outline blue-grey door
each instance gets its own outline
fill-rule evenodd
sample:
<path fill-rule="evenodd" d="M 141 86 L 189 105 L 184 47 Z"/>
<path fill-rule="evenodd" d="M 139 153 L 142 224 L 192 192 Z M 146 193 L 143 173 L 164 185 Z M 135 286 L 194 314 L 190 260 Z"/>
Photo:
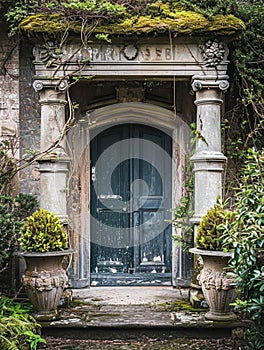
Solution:
<path fill-rule="evenodd" d="M 171 178 L 171 150 L 172 146 L 171 137 L 165 132 L 152 127 L 138 124 L 124 124 L 105 129 L 96 135 L 92 135 L 91 148 L 91 285 L 154 285 L 171 283 L 171 226 L 167 221 L 170 217 L 172 183 Z"/>

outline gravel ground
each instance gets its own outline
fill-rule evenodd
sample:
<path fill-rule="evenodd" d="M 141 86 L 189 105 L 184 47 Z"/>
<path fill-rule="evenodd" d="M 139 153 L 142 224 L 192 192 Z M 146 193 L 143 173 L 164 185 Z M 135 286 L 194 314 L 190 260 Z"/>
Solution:
<path fill-rule="evenodd" d="M 156 350 L 163 350 L 170 349 L 181 350 L 185 349 L 196 350 L 216 350 L 214 349 L 223 350 L 242 350 L 243 348 L 232 339 L 228 338 L 216 339 L 193 339 L 183 338 L 171 339 L 169 340 L 148 338 L 131 340 L 83 340 L 63 339 L 50 337 L 46 337 L 47 344 L 42 346 L 40 349 L 51 350 L 89 350 L 123 350 L 132 349 L 143 350 L 147 349 Z"/>

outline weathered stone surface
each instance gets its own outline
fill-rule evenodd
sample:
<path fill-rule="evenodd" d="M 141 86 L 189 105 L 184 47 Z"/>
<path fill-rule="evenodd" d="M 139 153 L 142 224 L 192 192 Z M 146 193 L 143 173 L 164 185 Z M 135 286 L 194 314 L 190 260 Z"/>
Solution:
<path fill-rule="evenodd" d="M 166 338 L 171 337 L 175 338 L 181 336 L 190 337 L 197 336 L 203 338 L 225 336 L 231 336 L 232 329 L 239 327 L 246 327 L 247 322 L 222 322 L 218 323 L 205 319 L 203 311 L 188 310 L 178 306 L 188 293 L 188 289 L 173 289 L 169 287 L 142 287 L 124 287 L 118 288 L 110 287 L 95 287 L 82 292 L 77 290 L 72 295 L 81 295 L 87 298 L 75 300 L 75 306 L 61 310 L 61 319 L 48 324 L 42 323 L 42 331 L 47 335 L 52 335 L 82 339 L 116 339 L 125 337 L 135 337 L 146 336 Z M 175 309 L 168 309 L 171 304 L 175 303 Z"/>
<path fill-rule="evenodd" d="M 40 117 L 38 100 L 37 96 L 32 87 L 32 77 L 34 74 L 33 58 L 32 51 L 33 49 L 31 44 L 27 40 L 22 40 L 20 46 L 20 77 L 19 81 L 20 89 L 20 101 L 19 120 L 20 142 L 20 151 L 21 157 L 25 156 L 28 152 L 28 150 L 32 150 L 34 152 L 38 152 L 40 149 Z M 35 163 L 30 166 L 20 171 L 20 191 L 24 193 L 30 193 L 39 196 L 39 167 L 38 163 Z"/>
<path fill-rule="evenodd" d="M 19 57 L 18 46 L 16 42 L 9 39 L 5 31 L 1 30 L 0 35 L 1 40 L 0 41 L 0 136 L 17 136 L 18 129 L 19 111 Z"/>

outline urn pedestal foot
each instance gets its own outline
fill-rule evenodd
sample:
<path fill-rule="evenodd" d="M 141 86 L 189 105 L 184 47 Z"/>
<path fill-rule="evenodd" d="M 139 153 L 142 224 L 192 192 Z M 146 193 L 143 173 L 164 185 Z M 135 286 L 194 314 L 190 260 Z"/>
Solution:
<path fill-rule="evenodd" d="M 43 322 L 47 321 L 48 322 L 60 319 L 60 313 L 56 310 L 53 312 L 37 312 L 33 313 L 33 317 L 38 321 Z"/>
<path fill-rule="evenodd" d="M 232 311 L 224 313 L 219 313 L 211 311 L 209 311 L 205 314 L 205 318 L 209 320 L 215 321 L 219 321 L 219 322 L 223 321 L 224 322 L 229 321 L 233 321 L 237 319 L 237 317 Z"/>

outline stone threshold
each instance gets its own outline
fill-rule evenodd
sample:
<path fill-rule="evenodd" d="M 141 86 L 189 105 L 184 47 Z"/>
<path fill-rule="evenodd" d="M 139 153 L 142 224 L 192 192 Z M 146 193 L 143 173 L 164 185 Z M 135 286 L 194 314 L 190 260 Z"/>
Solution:
<path fill-rule="evenodd" d="M 198 338 L 212 338 L 231 337 L 234 330 L 249 327 L 248 321 L 242 320 L 238 320 L 230 322 L 214 322 L 205 319 L 205 314 L 207 310 L 195 310 L 190 307 L 187 302 L 188 290 L 181 291 L 171 288 L 158 288 L 154 287 L 150 288 L 107 288 L 103 289 L 99 288 L 85 291 L 78 291 L 74 292 L 73 307 L 60 309 L 60 314 L 61 318 L 50 322 L 41 322 L 43 336 L 49 336 L 78 339 L 126 339 L 141 338 L 145 336 L 152 338 L 175 338 L 179 337 Z"/>

